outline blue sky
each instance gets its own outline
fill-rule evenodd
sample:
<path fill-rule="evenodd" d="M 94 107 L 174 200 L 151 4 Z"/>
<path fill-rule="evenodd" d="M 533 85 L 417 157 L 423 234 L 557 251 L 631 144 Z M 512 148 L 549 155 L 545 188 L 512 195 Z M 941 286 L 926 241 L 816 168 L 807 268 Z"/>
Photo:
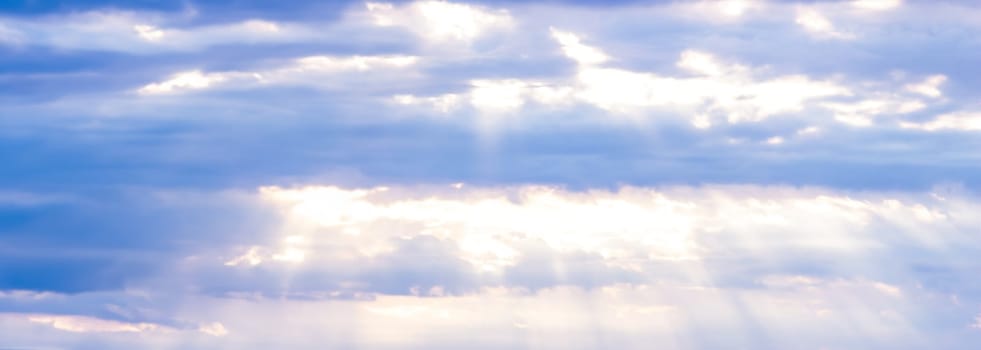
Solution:
<path fill-rule="evenodd" d="M 668 349 L 973 349 L 981 345 L 981 262 L 981 196 L 981 84 L 981 7 L 969 1 L 856 0 L 842 1 L 695 1 L 273 2 L 255 1 L 21 1 L 0 6 L 0 348 L 55 349 L 323 349 L 647 349 L 654 343 Z"/>

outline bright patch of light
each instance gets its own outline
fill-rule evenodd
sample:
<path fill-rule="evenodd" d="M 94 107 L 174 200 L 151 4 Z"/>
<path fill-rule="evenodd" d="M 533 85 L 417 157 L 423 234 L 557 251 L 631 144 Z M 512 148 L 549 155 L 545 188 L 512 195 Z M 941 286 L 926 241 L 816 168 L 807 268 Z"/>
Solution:
<path fill-rule="evenodd" d="M 274 260 L 292 263 L 299 263 L 304 261 L 306 257 L 306 253 L 302 250 L 295 248 L 286 248 L 283 252 L 276 254 L 272 256 L 273 260 Z"/>
<path fill-rule="evenodd" d="M 454 3 L 443 1 L 416 1 L 407 5 L 397 6 L 386 3 L 367 3 L 366 7 L 373 20 L 374 24 L 380 26 L 401 26 L 432 42 L 459 41 L 468 42 L 483 36 L 490 31 L 511 28 L 514 20 L 506 10 L 492 10 L 476 5 Z"/>
<path fill-rule="evenodd" d="M 902 0 L 856 0 L 851 3 L 854 7 L 862 9 L 871 10 L 884 10 L 893 9 L 898 7 L 902 4 Z"/>
<path fill-rule="evenodd" d="M 723 14 L 730 17 L 739 17 L 743 15 L 752 5 L 751 1 L 747 0 L 723 0 L 718 2 L 718 5 L 721 12 Z"/>
<path fill-rule="evenodd" d="M 505 80 L 501 81 L 481 80 L 476 80 L 471 82 L 473 88 L 471 91 L 470 102 L 476 108 L 483 111 L 494 112 L 509 112 L 514 111 L 523 106 L 525 102 L 523 94 L 526 87 L 524 83 L 518 80 Z"/>
<path fill-rule="evenodd" d="M 163 38 L 165 34 L 164 31 L 156 27 L 148 25 L 135 25 L 133 28 L 142 39 L 149 41 L 157 41 Z"/>

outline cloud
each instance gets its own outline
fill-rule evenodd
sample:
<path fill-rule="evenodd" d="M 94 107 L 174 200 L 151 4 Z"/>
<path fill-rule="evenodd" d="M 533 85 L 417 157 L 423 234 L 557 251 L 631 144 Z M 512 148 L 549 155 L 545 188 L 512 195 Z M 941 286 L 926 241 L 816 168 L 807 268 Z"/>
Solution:
<path fill-rule="evenodd" d="M 722 115 L 731 123 L 760 121 L 771 116 L 802 111 L 809 102 L 835 96 L 847 96 L 852 93 L 847 87 L 830 80 L 815 80 L 804 75 L 787 75 L 764 79 L 754 77 L 750 68 L 737 64 L 724 63 L 710 53 L 696 50 L 684 50 L 675 65 L 695 75 L 675 77 L 602 66 L 609 58 L 602 51 L 584 44 L 576 35 L 552 28 L 551 33 L 566 56 L 579 64 L 573 81 L 538 81 L 514 79 L 472 81 L 468 95 L 472 105 L 479 111 L 516 111 L 530 101 L 541 105 L 558 107 L 584 104 L 622 115 L 630 115 L 653 109 L 665 109 L 678 112 L 696 112 L 700 115 Z M 406 104 L 421 104 L 425 101 L 442 101 L 456 95 L 447 95 L 425 98 L 408 94 L 396 101 Z M 459 105 L 440 104 L 443 111 Z"/>
<path fill-rule="evenodd" d="M 920 111 L 928 107 L 924 102 L 920 100 L 897 96 L 879 96 L 877 97 L 872 97 L 852 102 L 829 102 L 822 104 L 823 107 L 833 112 L 836 120 L 847 125 L 862 127 L 872 126 L 875 122 L 873 117 L 881 115 L 904 115 Z"/>
<path fill-rule="evenodd" d="M 579 37 L 572 33 L 558 30 L 554 28 L 550 28 L 551 35 L 561 46 L 564 54 L 571 59 L 581 64 L 598 64 L 606 62 L 609 58 L 607 55 L 598 49 L 582 44 Z"/>
<path fill-rule="evenodd" d="M 0 21 L 0 43 L 8 44 L 17 45 L 21 44 L 24 39 L 22 33 L 12 28 L 6 24 Z"/>
<path fill-rule="evenodd" d="M 939 88 L 943 83 L 947 81 L 947 77 L 943 75 L 933 75 L 926 78 L 923 82 L 919 83 L 909 84 L 905 86 L 906 90 L 925 96 L 933 98 L 942 97 L 942 92 Z"/>
<path fill-rule="evenodd" d="M 65 203 L 73 200 L 67 196 L 25 192 L 21 191 L 8 191 L 0 190 L 0 207 L 34 207 Z"/>
<path fill-rule="evenodd" d="M 156 331 L 161 328 L 159 325 L 147 323 L 130 323 L 114 321 L 82 316 L 48 315 L 27 315 L 26 317 L 30 322 L 49 325 L 53 328 L 60 330 L 79 333 L 130 332 L 138 333 Z"/>
<path fill-rule="evenodd" d="M 186 348 L 218 348 L 229 344 L 269 344 L 299 349 L 332 344 L 362 348 L 407 346 L 428 329 L 444 330 L 426 338 L 425 347 L 458 345 L 474 334 L 503 334 L 485 344 L 501 345 L 524 340 L 524 332 L 538 332 L 541 341 L 558 344 L 576 329 L 576 335 L 600 331 L 628 344 L 673 338 L 675 334 L 750 334 L 757 331 L 775 335 L 741 340 L 746 344 L 781 347 L 799 342 L 800 333 L 830 346 L 921 341 L 908 331 L 924 319 L 941 320 L 962 328 L 964 317 L 974 317 L 949 301 L 976 302 L 981 285 L 951 276 L 971 274 L 979 247 L 964 228 L 981 224 L 973 213 L 980 209 L 978 198 L 958 190 L 940 188 L 930 192 L 868 192 L 778 186 L 627 187 L 610 189 L 567 190 L 557 186 L 407 185 L 348 189 L 336 186 L 262 187 L 250 197 L 277 216 L 258 237 L 202 229 L 194 240 L 208 243 L 183 248 L 181 258 L 160 260 L 160 267 L 128 280 L 126 289 L 71 294 L 5 291 L 0 294 L 2 339 L 24 339 L 23 334 L 50 334 L 38 327 L 64 334 L 32 343 L 70 347 L 83 341 L 68 334 L 90 334 L 109 348 L 156 344 L 164 339 L 181 342 Z M 352 332 L 365 336 L 348 339 L 305 330 L 333 329 L 338 335 Z M 487 329 L 456 330 L 478 318 Z M 843 335 L 826 344 L 827 329 Z M 717 349 L 733 343 L 690 345 Z M 188 197 L 172 197 L 174 203 L 189 203 Z M 19 337 L 3 333 L 28 328 Z"/>
<path fill-rule="evenodd" d="M 718 1 L 668 2 L 668 6 L 660 6 L 666 10 L 670 11 L 673 16 L 681 16 L 689 20 L 704 22 L 706 21 L 716 24 L 725 24 L 736 23 L 747 20 L 750 15 L 769 6 L 765 1 L 749 0 L 721 0 Z"/>
<path fill-rule="evenodd" d="M 528 186 L 509 189 L 453 187 L 420 191 L 407 188 L 344 189 L 335 187 L 263 188 L 260 195 L 284 214 L 283 232 L 273 245 L 254 247 L 223 264 L 232 269 L 276 269 L 279 265 L 344 279 L 362 287 L 376 284 L 391 269 L 430 266 L 401 256 L 413 256 L 421 243 L 430 242 L 425 255 L 444 255 L 463 278 L 451 278 L 439 284 L 448 293 L 462 293 L 484 286 L 534 287 L 525 283 L 600 285 L 647 281 L 665 274 L 664 265 L 683 269 L 690 264 L 709 264 L 722 254 L 750 263 L 757 254 L 788 263 L 800 258 L 792 252 L 800 250 L 815 259 L 835 259 L 842 269 L 880 247 L 895 244 L 872 233 L 885 227 L 901 227 L 899 240 L 929 241 L 939 250 L 953 243 L 931 237 L 929 232 L 948 230 L 953 221 L 972 220 L 953 213 L 969 209 L 974 203 L 940 201 L 924 197 L 891 198 L 878 195 L 857 197 L 818 190 L 729 187 L 655 190 L 644 188 L 623 188 L 615 192 L 600 191 L 572 192 L 557 188 Z M 426 289 L 437 286 L 412 273 L 398 283 L 402 288 L 385 289 L 385 293 L 408 293 L 414 285 Z M 322 270 L 319 266 L 362 266 L 361 270 L 377 272 L 351 274 L 340 267 Z M 691 281 L 699 276 L 672 274 L 671 280 Z M 292 252 L 305 258 L 293 260 L 278 258 Z M 795 271 L 779 269 L 791 262 L 769 273 L 791 274 Z M 848 271 L 831 268 L 830 275 Z M 714 266 L 726 271 L 731 267 Z"/>
<path fill-rule="evenodd" d="M 909 129 L 916 129 L 931 132 L 947 130 L 964 131 L 977 131 L 981 130 L 981 114 L 973 112 L 955 112 L 953 113 L 943 114 L 936 117 L 932 120 L 923 122 L 916 122 L 904 121 L 900 122 L 901 127 Z"/>
<path fill-rule="evenodd" d="M 211 322 L 213 323 L 206 324 L 199 327 L 199 331 L 206 334 L 214 336 L 219 337 L 227 336 L 229 332 L 227 330 L 222 323 L 218 322 Z"/>
<path fill-rule="evenodd" d="M 357 56 L 343 57 L 321 56 L 309 56 L 296 59 L 290 63 L 281 67 L 252 72 L 244 71 L 235 71 L 204 73 L 197 70 L 177 73 L 168 79 L 161 82 L 147 84 L 137 90 L 139 94 L 148 95 L 163 94 L 194 90 L 213 88 L 219 85 L 228 85 L 234 83 L 236 87 L 275 84 L 321 85 L 324 75 L 351 73 L 366 73 L 378 70 L 387 71 L 403 69 L 413 66 L 418 61 L 418 57 L 410 56 Z"/>
<path fill-rule="evenodd" d="M 435 43 L 448 42 L 460 42 L 469 43 L 486 35 L 491 32 L 511 29 L 515 24 L 509 12 L 505 10 L 493 10 L 482 6 L 444 1 L 427 1 L 416 1 L 400 6 L 388 3 L 366 2 L 366 8 L 375 25 L 382 26 L 396 26 L 406 28 L 427 41 Z"/>
<path fill-rule="evenodd" d="M 820 38 L 847 39 L 851 39 L 856 38 L 854 34 L 838 30 L 830 20 L 821 13 L 815 9 L 809 8 L 803 8 L 798 11 L 795 22 L 808 32 Z"/>
<path fill-rule="evenodd" d="M 362 9 L 346 6 L 336 6 L 328 10 L 339 13 L 338 18 L 322 17 L 316 21 L 305 18 L 275 20 L 258 17 L 199 23 L 198 17 L 214 17 L 215 13 L 200 14 L 193 12 L 176 13 L 143 11 L 95 10 L 80 12 L 55 13 L 33 17 L 0 17 L 0 44 L 17 45 L 27 44 L 73 50 L 100 50 L 142 54 L 175 51 L 182 52 L 199 51 L 218 46 L 330 43 L 349 43 L 352 34 L 365 42 L 392 42 L 375 36 L 381 27 L 396 27 L 404 29 L 431 44 L 472 43 L 493 33 L 511 31 L 516 25 L 516 21 L 507 10 L 470 4 L 427 0 L 398 4 L 367 2 Z M 275 13 L 256 12 L 252 15 L 275 15 Z"/>
<path fill-rule="evenodd" d="M 447 94 L 439 96 L 425 97 L 420 97 L 409 94 L 393 95 L 393 102 L 400 105 L 419 106 L 419 105 L 424 106 L 428 109 L 432 109 L 445 114 L 458 109 L 461 106 L 463 98 L 458 94 Z"/>
<path fill-rule="evenodd" d="M 175 74 L 170 79 L 157 83 L 151 83 L 140 88 L 137 92 L 141 94 L 156 94 L 169 93 L 184 90 L 205 89 L 217 83 L 221 83 L 234 78 L 251 76 L 247 73 L 211 73 L 205 74 L 200 71 L 189 71 Z"/>
<path fill-rule="evenodd" d="M 34 18 L 20 18 L 14 17 L 0 18 L 0 28 L 11 27 L 0 32 L 18 40 L 7 40 L 15 43 L 47 46 L 73 50 L 101 50 L 143 53 L 166 51 L 184 51 L 197 50 L 217 45 L 229 44 L 281 43 L 307 41 L 316 39 L 316 31 L 311 27 L 289 23 L 280 23 L 259 19 L 250 19 L 237 22 L 213 24 L 198 26 L 167 26 L 171 23 L 176 25 L 187 21 L 181 17 L 149 12 L 91 11 Z"/>
<path fill-rule="evenodd" d="M 693 126 L 702 130 L 718 124 L 720 118 L 731 124 L 763 121 L 776 116 L 790 116 L 815 120 L 829 112 L 837 122 L 853 127 L 867 127 L 879 124 L 877 119 L 921 113 L 945 102 L 940 86 L 947 80 L 946 75 L 936 74 L 897 87 L 894 81 L 854 81 L 839 75 L 821 79 L 804 74 L 773 74 L 770 66 L 752 66 L 723 60 L 717 55 L 703 50 L 687 49 L 680 52 L 675 64 L 683 73 L 648 72 L 614 67 L 610 63 L 613 58 L 600 49 L 587 45 L 578 35 L 549 27 L 552 39 L 558 44 L 563 55 L 576 63 L 574 76 L 548 79 L 486 79 L 470 81 L 470 91 L 431 96 L 400 94 L 392 99 L 396 104 L 428 107 L 445 115 L 457 113 L 469 106 L 479 113 L 493 116 L 521 111 L 532 114 L 536 111 L 574 110 L 578 107 L 589 106 L 613 113 L 605 116 L 606 121 L 635 121 L 667 114 L 690 119 Z M 893 74 L 896 81 L 908 80 L 902 75 Z"/>
<path fill-rule="evenodd" d="M 902 5 L 903 1 L 901 0 L 855 0 L 851 2 L 851 5 L 857 8 L 865 10 L 877 10 L 877 11 L 894 9 Z"/>

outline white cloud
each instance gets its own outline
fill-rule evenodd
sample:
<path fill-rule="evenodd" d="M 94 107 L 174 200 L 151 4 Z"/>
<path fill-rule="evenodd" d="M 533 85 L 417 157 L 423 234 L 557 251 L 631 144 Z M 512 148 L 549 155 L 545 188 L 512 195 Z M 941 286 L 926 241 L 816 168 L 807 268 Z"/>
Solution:
<path fill-rule="evenodd" d="M 206 73 L 196 70 L 178 73 L 168 79 L 161 82 L 147 84 L 136 91 L 140 94 L 147 95 L 163 94 L 211 88 L 218 86 L 227 86 L 237 82 L 237 86 L 263 84 L 280 84 L 321 85 L 324 80 L 324 75 L 331 75 L 343 73 L 365 73 L 377 71 L 388 72 L 405 69 L 414 65 L 418 62 L 418 58 L 414 56 L 350 56 L 346 57 L 324 56 L 309 56 L 296 59 L 288 64 L 279 67 L 251 72 L 241 71 L 212 72 Z"/>
<path fill-rule="evenodd" d="M 707 129 L 712 126 L 712 122 L 710 118 L 706 115 L 702 114 L 699 114 L 694 117 L 692 121 L 692 125 L 696 128 L 701 129 Z"/>
<path fill-rule="evenodd" d="M 49 325 L 53 328 L 64 331 L 79 333 L 83 333 L 124 332 L 139 333 L 158 330 L 163 330 L 161 326 L 149 323 L 130 323 L 83 316 L 57 315 L 25 315 L 30 322 Z"/>
<path fill-rule="evenodd" d="M 719 0 L 717 5 L 721 13 L 727 16 L 734 17 L 738 17 L 743 15 L 747 11 L 754 6 L 753 1 L 745 0 L 724 0 L 720 1 Z"/>
<path fill-rule="evenodd" d="M 682 52 L 679 60 L 677 66 L 697 74 L 713 77 L 744 73 L 747 68 L 737 65 L 727 65 L 722 63 L 714 56 L 705 52 L 693 50 L 687 50 Z"/>
<path fill-rule="evenodd" d="M 261 264 L 264 260 L 260 254 L 260 247 L 250 247 L 247 252 L 243 254 L 225 262 L 224 265 L 229 266 L 236 266 L 246 264 L 250 266 L 255 266 Z"/>
<path fill-rule="evenodd" d="M 24 39 L 22 33 L 14 29 L 9 27 L 6 23 L 0 22 L 0 43 L 7 44 L 21 44 Z"/>
<path fill-rule="evenodd" d="M 272 259 L 277 261 L 281 261 L 291 263 L 302 263 L 306 258 L 306 253 L 302 250 L 295 248 L 287 248 L 281 252 L 272 255 Z"/>
<path fill-rule="evenodd" d="M 818 134 L 822 132 L 821 128 L 820 128 L 816 126 L 808 126 L 808 127 L 800 129 L 796 131 L 796 135 L 801 136 Z"/>
<path fill-rule="evenodd" d="M 237 22 L 191 27 L 174 27 L 167 24 L 181 22 L 181 18 L 164 16 L 156 13 L 105 11 L 101 12 L 84 12 L 27 19 L 19 18 L 0 19 L 0 42 L 28 43 L 41 46 L 50 46 L 64 49 L 103 50 L 140 53 L 179 50 L 193 50 L 220 44 L 294 42 L 316 40 L 321 33 L 310 26 L 280 23 L 259 19 L 251 19 Z M 2 40 L 9 36 L 11 40 Z"/>
<path fill-rule="evenodd" d="M 494 31 L 506 30 L 513 27 L 514 21 L 509 13 L 505 10 L 492 10 L 481 6 L 466 4 L 453 3 L 445 1 L 427 1 L 423 0 L 403 5 L 368 2 L 366 7 L 376 26 L 398 26 L 406 28 L 421 37 L 432 42 L 442 42 L 453 41 L 470 42 Z"/>
<path fill-rule="evenodd" d="M 470 90 L 464 94 L 447 94 L 427 97 L 423 97 L 407 94 L 393 95 L 392 100 L 395 104 L 414 106 L 422 106 L 443 113 L 453 112 L 468 105 L 482 114 L 491 115 L 511 114 L 520 110 L 529 103 L 533 102 L 541 106 L 559 106 L 572 104 L 574 91 L 572 87 L 538 81 L 515 79 L 483 79 L 470 81 Z"/>
<path fill-rule="evenodd" d="M 157 41 L 163 38 L 165 34 L 164 31 L 154 26 L 143 24 L 145 25 L 136 25 L 132 27 L 137 33 L 140 37 L 148 41 Z"/>
<path fill-rule="evenodd" d="M 487 288 L 472 294 L 440 297 L 380 296 L 370 302 L 264 300 L 250 303 L 217 300 L 203 312 L 220 312 L 235 329 L 245 328 L 246 342 L 261 339 L 280 348 L 305 348 L 307 344 L 335 347 L 345 344 L 359 348 L 466 348 L 476 336 L 485 348 L 507 348 L 508 344 L 534 342 L 537 347 L 553 349 L 592 348 L 612 343 L 621 344 L 623 349 L 644 349 L 652 343 L 680 349 L 705 347 L 706 340 L 692 341 L 678 335 L 711 333 L 726 342 L 710 343 L 726 347 L 753 347 L 755 338 L 743 337 L 749 331 L 767 332 L 767 348 L 792 348 L 805 338 L 816 348 L 846 347 L 857 348 L 873 344 L 897 347 L 922 340 L 916 332 L 917 316 L 934 304 L 910 302 L 878 291 L 873 285 L 875 281 L 856 279 L 814 279 L 809 286 L 775 286 L 766 289 L 752 288 L 735 291 L 717 287 L 699 287 L 666 283 L 655 285 L 621 284 L 597 288 L 562 286 L 533 291 L 503 288 Z M 337 334 L 358 335 L 348 342 Z M 262 326 L 254 324 L 256 318 L 267 320 Z M 350 323 L 351 315 L 356 315 L 358 322 Z M 837 334 L 831 340 L 826 334 Z"/>
<path fill-rule="evenodd" d="M 144 86 L 137 90 L 138 93 L 148 95 L 170 93 L 185 90 L 194 90 L 207 88 L 215 84 L 224 82 L 235 77 L 241 78 L 250 76 L 246 73 L 235 72 L 233 73 L 211 73 L 205 74 L 198 70 L 182 72 L 176 74 L 164 81 L 157 83 L 152 83 Z"/>
<path fill-rule="evenodd" d="M 818 37 L 823 38 L 846 39 L 852 39 L 856 36 L 854 34 L 841 31 L 835 28 L 834 24 L 820 12 L 812 8 L 803 8 L 798 10 L 795 22 L 809 32 Z"/>
<path fill-rule="evenodd" d="M 421 105 L 445 114 L 460 108 L 463 98 L 458 94 L 446 94 L 438 96 L 428 97 L 421 97 L 409 94 L 403 94 L 399 95 L 393 96 L 392 101 L 397 104 L 403 105 L 416 106 Z"/>
<path fill-rule="evenodd" d="M 939 88 L 943 83 L 947 81 L 947 77 L 943 75 L 934 75 L 927 77 L 923 82 L 905 85 L 906 90 L 922 95 L 934 98 L 941 97 L 943 92 Z"/>
<path fill-rule="evenodd" d="M 900 127 L 911 129 L 917 129 L 930 132 L 946 130 L 969 131 L 981 131 L 981 113 L 971 112 L 956 112 L 941 115 L 930 121 L 924 122 L 910 122 L 906 121 L 900 122 Z"/>
<path fill-rule="evenodd" d="M 888 10 L 896 8 L 902 5 L 902 0 L 855 0 L 851 2 L 852 6 L 860 9 L 869 10 Z"/>
<path fill-rule="evenodd" d="M 730 122 L 758 121 L 777 114 L 800 111 L 807 102 L 826 97 L 850 94 L 848 89 L 830 81 L 817 81 L 801 75 L 783 76 L 765 80 L 758 80 L 744 73 L 744 69 L 736 65 L 727 66 L 719 63 L 707 54 L 690 50 L 683 52 L 678 65 L 708 77 L 676 78 L 612 68 L 592 68 L 580 69 L 578 76 L 577 97 L 583 101 L 606 110 L 629 113 L 638 109 L 651 108 L 673 108 L 683 110 L 700 109 L 704 112 L 723 114 Z"/>
<path fill-rule="evenodd" d="M 280 348 L 402 348 L 442 346 L 462 348 L 477 335 L 500 335 L 482 339 L 482 344 L 495 349 L 532 339 L 541 346 L 561 348 L 571 343 L 599 344 L 590 336 L 601 333 L 604 344 L 621 343 L 640 350 L 652 343 L 669 344 L 680 334 L 711 332 L 727 338 L 725 347 L 750 330 L 765 331 L 773 348 L 792 348 L 803 337 L 820 340 L 830 333 L 838 334 L 834 342 L 812 344 L 852 348 L 853 344 L 911 342 L 906 338 L 925 318 L 962 329 L 977 312 L 950 304 L 949 290 L 962 291 L 974 285 L 917 285 L 935 275 L 904 268 L 926 257 L 943 256 L 944 276 L 966 276 L 977 269 L 973 253 L 977 245 L 969 228 L 978 227 L 981 204 L 972 196 L 943 192 L 943 200 L 923 193 L 849 191 L 801 187 L 721 186 L 570 190 L 545 186 L 494 187 L 456 184 L 427 187 L 414 185 L 357 189 L 326 186 L 262 188 L 256 195 L 265 208 L 283 214 L 282 225 L 263 236 L 239 237 L 247 242 L 265 242 L 254 254 L 268 260 L 293 248 L 305 250 L 305 260 L 294 263 L 268 261 L 250 268 L 246 259 L 236 267 L 226 267 L 207 253 L 230 248 L 224 244 L 208 248 L 151 278 L 166 287 L 143 286 L 145 291 L 103 292 L 52 297 L 20 292 L 0 293 L 2 304 L 76 306 L 83 310 L 99 310 L 107 298 L 116 306 L 108 311 L 137 321 L 90 321 L 91 316 L 19 315 L 0 314 L 0 337 L 9 343 L 69 348 L 84 341 L 163 349 L 175 343 L 187 348 L 215 348 L 232 343 Z M 50 335 L 49 342 L 32 342 L 17 334 Z M 168 321 L 155 328 L 139 316 Z M 964 304 L 977 301 L 965 292 Z M 211 272 L 197 279 L 191 276 L 202 271 Z M 175 298 L 173 292 L 194 289 Z"/>
<path fill-rule="evenodd" d="M 925 103 L 919 100 L 906 97 L 893 95 L 895 96 L 870 96 L 866 98 L 851 102 L 827 102 L 820 105 L 833 112 L 836 120 L 842 123 L 853 126 L 864 127 L 875 125 L 874 117 L 881 115 L 903 115 L 924 110 L 927 106 Z"/>
<path fill-rule="evenodd" d="M 934 232 L 927 228 L 949 220 L 943 209 L 906 199 L 886 198 L 855 198 L 841 194 L 800 190 L 741 188 L 670 189 L 663 191 L 641 188 L 624 188 L 616 192 L 595 191 L 572 192 L 550 187 L 527 186 L 513 189 L 473 188 L 417 191 L 405 188 L 345 189 L 333 187 L 263 188 L 260 195 L 263 199 L 280 207 L 287 219 L 285 230 L 290 235 L 303 235 L 309 243 L 306 262 L 318 263 L 352 261 L 396 253 L 391 241 L 429 237 L 452 242 L 459 248 L 459 258 L 470 263 L 473 270 L 498 273 L 514 266 L 529 253 L 527 245 L 538 241 L 560 254 L 590 253 L 607 266 L 633 271 L 648 271 L 653 261 L 702 259 L 712 252 L 711 238 L 725 231 L 727 244 L 739 245 L 766 242 L 766 250 L 788 245 L 844 253 L 860 252 L 870 248 L 862 232 L 879 219 L 907 227 L 912 231 Z M 331 242 L 332 251 L 317 251 L 318 242 Z M 765 141 L 770 144 L 781 144 L 784 138 L 776 137 Z M 265 254 L 272 255 L 276 247 L 270 247 Z M 358 235 L 342 234 L 354 230 Z"/>
<path fill-rule="evenodd" d="M 581 64 L 597 64 L 605 62 L 610 59 L 606 54 L 599 49 L 582 44 L 579 37 L 572 33 L 558 30 L 554 28 L 550 28 L 551 35 L 560 45 L 564 54 L 569 58 Z"/>
<path fill-rule="evenodd" d="M 723 62 L 710 53 L 696 50 L 684 50 L 675 65 L 696 75 L 687 77 L 674 77 L 602 66 L 610 58 L 601 51 L 586 45 L 577 36 L 553 28 L 550 32 L 568 58 L 579 63 L 574 82 L 546 82 L 516 79 L 484 80 L 473 81 L 471 90 L 465 94 L 475 109 L 486 112 L 510 112 L 519 110 L 531 101 L 541 106 L 558 107 L 583 103 L 622 115 L 632 115 L 652 109 L 667 109 L 701 116 L 699 125 L 705 126 L 711 115 L 721 115 L 732 123 L 762 120 L 775 115 L 802 111 L 809 102 L 829 97 L 851 95 L 850 89 L 830 80 L 815 80 L 803 75 L 787 75 L 764 79 L 753 77 L 752 69 L 742 65 Z M 404 104 L 426 104 L 433 105 L 453 95 L 430 97 L 418 97 L 411 95 L 400 95 L 396 102 Z"/>
<path fill-rule="evenodd" d="M 310 56 L 297 59 L 294 67 L 285 68 L 304 73 L 309 72 L 315 73 L 326 72 L 351 71 L 367 71 L 375 69 L 394 68 L 403 68 L 411 66 L 418 62 L 418 57 L 412 56 L 357 56 L 345 57 L 323 56 Z"/>
<path fill-rule="evenodd" d="M 488 112 L 513 112 L 523 106 L 528 99 L 543 105 L 551 105 L 567 103 L 573 92 L 570 87 L 556 87 L 545 83 L 512 79 L 504 80 L 476 80 L 471 82 L 472 88 L 469 94 L 471 105 L 481 111 Z"/>
<path fill-rule="evenodd" d="M 669 11 L 671 15 L 676 15 L 680 14 L 689 19 L 700 21 L 709 21 L 719 23 L 729 23 L 744 20 L 750 12 L 764 8 L 767 5 L 765 1 L 751 0 L 704 0 L 700 1 L 675 2 L 663 8 Z"/>
<path fill-rule="evenodd" d="M 41 300 L 60 297 L 60 295 L 50 292 L 41 292 L 25 290 L 0 290 L 0 299 L 6 298 L 18 300 Z"/>
<path fill-rule="evenodd" d="M 473 106 L 480 110 L 496 112 L 504 112 L 518 110 L 524 103 L 524 92 L 526 85 L 524 82 L 516 80 L 490 81 L 483 80 L 478 80 L 471 83 L 473 87 L 470 92 L 470 101 Z"/>
<path fill-rule="evenodd" d="M 228 331 L 227 330 L 222 323 L 218 322 L 213 322 L 199 326 L 198 330 L 201 332 L 212 336 L 221 337 L 228 335 Z"/>

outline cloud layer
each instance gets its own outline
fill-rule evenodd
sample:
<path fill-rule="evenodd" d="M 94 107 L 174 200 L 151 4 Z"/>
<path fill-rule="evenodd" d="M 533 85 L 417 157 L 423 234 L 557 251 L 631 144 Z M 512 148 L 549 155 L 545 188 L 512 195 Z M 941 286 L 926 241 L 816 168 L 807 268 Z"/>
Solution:
<path fill-rule="evenodd" d="M 459 346 L 478 334 L 484 347 L 600 347 L 615 343 L 631 349 L 655 340 L 678 348 L 721 348 L 733 345 L 782 348 L 805 339 L 825 346 L 914 348 L 939 342 L 952 345 L 978 340 L 972 328 L 981 285 L 963 278 L 980 267 L 973 258 L 980 248 L 974 229 L 981 200 L 955 187 L 939 187 L 928 193 L 847 192 L 826 189 L 764 186 L 679 187 L 576 191 L 547 186 L 487 187 L 455 185 L 349 189 L 333 186 L 265 187 L 244 198 L 268 213 L 265 229 L 252 236 L 241 236 L 229 223 L 207 231 L 189 230 L 201 244 L 182 247 L 153 261 L 154 268 L 122 275 L 124 289 L 86 290 L 73 294 L 10 291 L 0 295 L 8 339 L 55 346 L 76 346 L 89 339 L 102 346 L 229 346 L 255 348 L 269 345 L 304 348 L 328 345 L 388 348 Z M 45 342 L 19 333 L 29 329 L 31 334 L 62 334 Z M 157 247 L 130 246 L 133 253 L 159 251 Z M 171 200 L 187 203 L 189 194 L 173 194 Z M 97 244 L 75 254 L 92 254 L 101 250 Z M 702 331 L 721 335 L 715 340 L 698 337 Z M 321 328 L 334 329 L 332 335 L 312 331 Z"/>
<path fill-rule="evenodd" d="M 649 349 L 652 343 L 668 349 L 972 349 L 981 343 L 981 284 L 977 283 L 981 176 L 978 41 L 981 9 L 969 2 L 931 3 L 895 0 L 813 1 L 497 1 L 317 2 L 195 1 L 159 4 L 99 1 L 0 4 L 0 348 L 117 349 L 309 348 L 412 349 Z"/>

